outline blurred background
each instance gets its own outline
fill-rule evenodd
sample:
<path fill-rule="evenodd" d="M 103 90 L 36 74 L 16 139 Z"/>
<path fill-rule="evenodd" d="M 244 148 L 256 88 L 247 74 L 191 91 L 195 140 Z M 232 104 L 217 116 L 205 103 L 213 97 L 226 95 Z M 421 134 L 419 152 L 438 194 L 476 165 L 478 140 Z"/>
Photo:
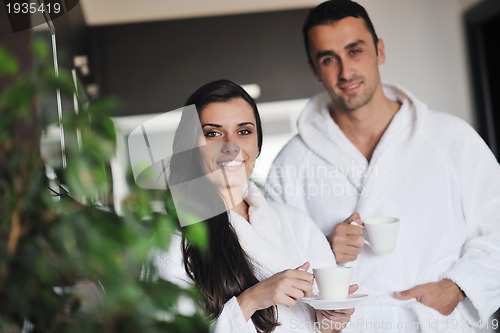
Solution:
<path fill-rule="evenodd" d="M 113 116 L 124 142 L 120 165 L 127 162 L 126 136 L 136 126 L 158 114 L 179 108 L 196 88 L 211 80 L 227 78 L 245 86 L 258 102 L 263 116 L 265 135 L 265 145 L 254 175 L 256 182 L 264 182 L 272 159 L 295 131 L 295 119 L 308 98 L 323 88 L 313 79 L 307 64 L 301 36 L 301 27 L 308 10 L 320 2 L 315 0 L 291 0 L 239 2 L 222 0 L 206 2 L 201 0 L 177 1 L 151 0 L 147 1 L 123 0 L 72 0 L 74 7 L 69 12 L 53 21 L 58 65 L 72 71 L 75 78 L 81 85 L 80 93 L 89 98 L 115 96 L 122 103 Z M 500 69 L 496 61 L 487 61 L 495 58 L 493 37 L 499 35 L 499 17 L 493 27 L 484 28 L 490 18 L 499 15 L 498 0 L 389 0 L 361 1 L 371 16 L 379 36 L 385 41 L 387 60 L 381 67 L 383 80 L 399 83 L 434 109 L 451 113 L 474 125 L 496 153 L 498 120 L 493 109 L 500 104 L 494 92 L 498 85 L 498 75 L 486 75 Z M 55 113 L 43 115 L 49 121 L 55 117 Z M 62 109 L 65 104 L 72 105 L 71 101 L 62 101 Z"/>
<path fill-rule="evenodd" d="M 114 96 L 122 103 L 113 116 L 124 139 L 132 129 L 155 115 L 180 108 L 196 88 L 211 80 L 227 78 L 245 86 L 259 104 L 264 121 L 265 145 L 255 175 L 256 181 L 263 182 L 274 156 L 295 131 L 295 118 L 309 97 L 323 88 L 312 77 L 308 67 L 302 41 L 301 27 L 308 10 L 320 2 L 316 0 L 289 0 L 240 2 L 221 0 L 207 2 L 200 0 L 178 1 L 150 0 L 146 1 L 126 0 L 66 0 L 66 7 L 72 9 L 54 20 L 51 34 L 42 24 L 33 30 L 35 35 L 54 43 L 58 65 L 72 72 L 75 80 L 81 87 L 79 94 L 88 99 Z M 498 0 L 360 0 L 371 16 L 378 34 L 385 41 L 387 60 L 381 67 L 383 80 L 399 83 L 434 109 L 451 113 L 474 125 L 496 154 L 498 142 L 498 118 L 494 111 L 500 104 L 496 96 L 499 66 L 495 60 L 494 40 L 500 30 Z M 57 118 L 54 106 L 45 108 L 42 118 L 49 122 Z M 61 110 L 73 108 L 72 101 L 62 100 Z M 57 102 L 49 97 L 43 103 Z"/>
<path fill-rule="evenodd" d="M 322 1 L 312 0 L 257 0 L 253 1 L 203 0 L 168 1 L 164 0 L 68 0 L 59 2 L 68 9 L 67 13 L 30 29 L 14 33 L 10 29 L 4 6 L 0 10 L 0 42 L 15 50 L 28 67 L 30 54 L 24 45 L 34 38 L 42 38 L 52 45 L 55 65 L 72 73 L 77 97 L 90 100 L 103 97 L 116 97 L 121 104 L 112 115 L 119 134 L 117 156 L 113 166 L 113 190 L 109 204 L 119 209 L 121 199 L 127 191 L 122 180 L 129 165 L 128 136 L 133 129 L 160 114 L 180 108 L 191 93 L 203 83 L 224 77 L 245 86 L 258 103 L 262 115 L 265 141 L 254 175 L 255 182 L 263 183 L 273 159 L 282 147 L 295 133 L 295 119 L 310 96 L 322 90 L 309 71 L 302 42 L 301 27 L 309 9 Z M 359 0 L 370 15 L 378 34 L 385 42 L 387 60 L 381 68 L 382 80 L 399 83 L 434 109 L 454 114 L 473 125 L 498 157 L 500 130 L 500 76 L 499 53 L 496 46 L 500 32 L 500 0 Z M 47 126 L 42 138 L 42 150 L 48 164 L 60 165 L 64 157 L 58 120 L 63 112 L 74 112 L 75 104 L 72 99 L 60 98 L 55 92 L 39 101 L 40 117 Z M 175 129 L 174 125 L 163 128 L 164 135 L 157 140 L 168 140 Z M 43 22 L 43 18 L 33 18 L 33 22 Z M 173 111 L 172 122 L 179 118 Z"/>

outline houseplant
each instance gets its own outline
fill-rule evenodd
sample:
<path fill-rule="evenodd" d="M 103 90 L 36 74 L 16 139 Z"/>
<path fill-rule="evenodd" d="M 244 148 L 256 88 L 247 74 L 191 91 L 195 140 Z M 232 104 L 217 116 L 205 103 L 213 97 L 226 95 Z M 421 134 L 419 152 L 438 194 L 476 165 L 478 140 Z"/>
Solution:
<path fill-rule="evenodd" d="M 180 299 L 196 302 L 198 295 L 195 289 L 185 290 L 162 280 L 143 281 L 139 278 L 147 263 L 148 252 L 154 247 L 166 248 L 176 225 L 175 217 L 155 212 L 151 208 L 151 200 L 163 200 L 162 192 L 149 192 L 135 186 L 129 178 L 130 193 L 124 202 L 122 215 L 95 205 L 91 199 L 110 189 L 108 166 L 115 149 L 115 131 L 107 113 L 116 103 L 111 100 L 92 101 L 77 113 L 67 112 L 63 121 L 66 130 L 79 129 L 79 140 L 70 137 L 66 142 L 67 166 L 59 172 L 59 179 L 70 189 L 69 193 L 51 192 L 46 174 L 45 161 L 41 159 L 39 141 L 41 130 L 34 104 L 41 91 L 59 89 L 62 94 L 72 94 L 74 87 L 69 75 L 63 72 L 56 76 L 53 68 L 47 64 L 49 50 L 45 44 L 35 42 L 33 50 L 39 64 L 31 73 L 18 74 L 16 60 L 0 47 L 0 74 L 18 78 L 0 95 L 0 332 L 207 332 L 207 324 L 203 314 L 198 308 L 187 312 L 178 306 Z M 203 246 L 205 238 L 203 224 L 196 224 L 189 227 L 187 234 L 192 242 Z"/>

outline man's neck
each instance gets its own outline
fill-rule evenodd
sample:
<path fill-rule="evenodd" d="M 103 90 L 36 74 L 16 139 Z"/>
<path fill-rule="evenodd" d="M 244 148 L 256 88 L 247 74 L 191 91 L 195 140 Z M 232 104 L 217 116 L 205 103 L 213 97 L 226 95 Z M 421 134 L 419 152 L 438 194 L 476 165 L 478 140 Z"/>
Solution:
<path fill-rule="evenodd" d="M 358 149 L 365 157 L 370 162 L 374 151 L 383 134 L 387 128 L 400 107 L 400 103 L 391 100 L 385 97 L 378 103 L 370 103 L 373 105 L 367 105 L 360 109 L 349 111 L 336 110 L 331 107 L 330 112 L 333 119 L 346 136 Z"/>

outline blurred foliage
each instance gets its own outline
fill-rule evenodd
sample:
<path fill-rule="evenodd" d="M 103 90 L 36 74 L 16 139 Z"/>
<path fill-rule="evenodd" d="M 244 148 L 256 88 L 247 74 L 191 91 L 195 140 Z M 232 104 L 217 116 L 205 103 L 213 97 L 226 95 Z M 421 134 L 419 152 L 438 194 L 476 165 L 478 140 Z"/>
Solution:
<path fill-rule="evenodd" d="M 71 195 L 56 196 L 49 191 L 45 165 L 41 158 L 39 143 L 40 127 L 34 110 L 35 100 L 46 91 L 60 90 L 62 95 L 73 96 L 74 85 L 69 75 L 61 71 L 57 77 L 53 68 L 48 66 L 50 51 L 43 43 L 34 43 L 33 50 L 39 64 L 31 73 L 19 73 L 17 61 L 0 47 L 0 74 L 16 78 L 13 84 L 0 93 L 0 332 L 149 332 L 208 332 L 204 314 L 197 308 L 191 313 L 182 313 L 178 304 L 179 297 L 197 302 L 198 296 L 196 289 L 182 289 L 168 282 L 159 280 L 146 282 L 140 279 L 141 270 L 145 269 L 150 248 L 166 248 L 176 227 L 175 217 L 152 211 L 152 201 L 165 200 L 164 195 L 140 189 L 129 181 L 130 193 L 124 202 L 122 214 L 118 215 L 111 209 L 95 205 L 95 199 L 110 191 L 109 161 L 115 154 L 115 133 L 112 121 L 106 114 L 117 104 L 112 100 L 92 101 L 77 112 L 65 112 L 63 123 L 67 133 L 79 132 L 78 136 L 68 136 L 66 143 L 67 168 L 61 171 L 61 177 L 70 190 Z M 83 310 L 83 305 L 91 303 L 87 295 L 76 292 L 81 285 L 91 285 L 86 294 L 95 290 L 98 302 Z M 205 235 L 202 227 L 197 226 L 188 234 L 203 248 Z"/>

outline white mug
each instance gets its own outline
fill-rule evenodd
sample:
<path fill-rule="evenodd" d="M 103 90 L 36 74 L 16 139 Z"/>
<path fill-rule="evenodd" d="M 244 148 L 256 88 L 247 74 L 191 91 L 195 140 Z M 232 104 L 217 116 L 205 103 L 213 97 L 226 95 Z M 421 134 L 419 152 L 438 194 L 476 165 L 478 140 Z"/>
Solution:
<path fill-rule="evenodd" d="M 323 300 L 342 300 L 347 298 L 352 274 L 352 268 L 339 266 L 331 266 L 329 267 L 314 268 L 313 272 L 319 291 L 319 298 Z"/>
<path fill-rule="evenodd" d="M 364 227 L 366 231 L 367 240 L 365 240 L 365 243 L 370 246 L 374 253 L 381 255 L 390 253 L 394 250 L 396 246 L 400 222 L 399 218 L 391 217 L 374 217 L 376 218 L 371 218 L 364 221 Z"/>

